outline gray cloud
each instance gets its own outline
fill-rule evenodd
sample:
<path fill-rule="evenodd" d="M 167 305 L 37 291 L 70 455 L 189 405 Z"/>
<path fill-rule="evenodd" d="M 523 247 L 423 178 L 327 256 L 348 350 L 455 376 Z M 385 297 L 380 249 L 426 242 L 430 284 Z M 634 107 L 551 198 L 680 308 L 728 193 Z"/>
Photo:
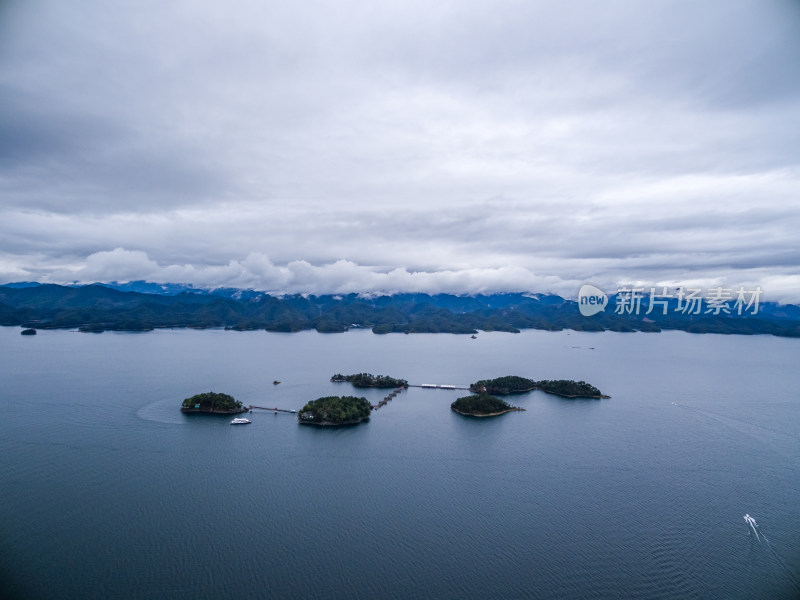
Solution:
<path fill-rule="evenodd" d="M 771 282 L 780 297 L 800 298 L 795 233 L 800 225 L 800 130 L 796 126 L 800 103 L 800 9 L 795 2 L 743 0 L 574 3 L 504 1 L 414 2 L 236 2 L 123 2 L 32 0 L 2 4 L 0 15 L 0 279 L 64 281 L 144 278 L 287 291 L 474 291 L 503 289 L 568 292 L 584 278 L 611 286 L 623 281 L 681 281 Z"/>

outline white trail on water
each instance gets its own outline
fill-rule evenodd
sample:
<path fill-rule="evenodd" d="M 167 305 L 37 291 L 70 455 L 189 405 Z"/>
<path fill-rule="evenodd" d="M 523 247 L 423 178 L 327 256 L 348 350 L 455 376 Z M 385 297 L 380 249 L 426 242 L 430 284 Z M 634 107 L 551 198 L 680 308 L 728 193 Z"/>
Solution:
<path fill-rule="evenodd" d="M 745 513 L 744 518 L 755 535 L 757 542 L 763 540 L 771 555 L 784 571 L 794 587 L 800 592 L 800 584 L 792 571 L 781 558 L 773 547 L 766 535 L 761 530 L 754 518 Z"/>
<path fill-rule="evenodd" d="M 744 519 L 748 524 L 751 529 L 755 535 L 757 540 L 760 541 L 759 533 L 757 528 L 757 524 L 754 518 L 748 514 L 744 514 Z"/>

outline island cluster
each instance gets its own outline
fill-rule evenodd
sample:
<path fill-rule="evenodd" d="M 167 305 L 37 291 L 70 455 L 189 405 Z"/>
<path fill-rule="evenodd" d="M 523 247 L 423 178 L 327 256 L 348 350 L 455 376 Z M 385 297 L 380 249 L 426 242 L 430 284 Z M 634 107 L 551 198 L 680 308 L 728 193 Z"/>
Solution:
<path fill-rule="evenodd" d="M 470 385 L 470 390 L 477 393 L 503 395 L 523 393 L 535 390 L 540 390 L 548 393 L 570 398 L 610 398 L 601 393 L 599 389 L 584 381 L 564 380 L 541 380 L 537 381 L 517 376 L 505 376 L 489 380 L 480 380 Z"/>
<path fill-rule="evenodd" d="M 565 380 L 534 380 L 517 376 L 505 376 L 487 380 L 480 380 L 468 386 L 473 395 L 462 397 L 451 404 L 451 409 L 455 412 L 467 416 L 482 417 L 495 416 L 514 411 L 523 411 L 523 408 L 512 406 L 495 395 L 521 394 L 536 390 L 568 398 L 610 398 L 602 393 L 596 387 L 583 381 Z"/>
<path fill-rule="evenodd" d="M 451 409 L 458 414 L 471 417 L 489 417 L 526 409 L 517 406 L 513 406 L 496 396 L 503 395 L 522 394 L 537 390 L 567 398 L 609 398 L 592 385 L 584 381 L 564 380 L 535 380 L 517 376 L 506 376 L 477 381 L 469 386 L 472 395 L 461 397 L 451 404 Z M 406 380 L 383 375 L 373 375 L 367 372 L 350 375 L 337 374 L 331 377 L 331 382 L 348 382 L 357 388 L 394 388 L 394 392 L 375 407 L 365 397 L 347 396 L 325 396 L 309 402 L 298 412 L 298 422 L 305 425 L 326 426 L 354 425 L 370 419 L 371 412 L 384 405 L 398 393 L 409 386 Z M 228 394 L 207 392 L 184 399 L 181 412 L 228 414 L 244 412 L 248 409 Z"/>

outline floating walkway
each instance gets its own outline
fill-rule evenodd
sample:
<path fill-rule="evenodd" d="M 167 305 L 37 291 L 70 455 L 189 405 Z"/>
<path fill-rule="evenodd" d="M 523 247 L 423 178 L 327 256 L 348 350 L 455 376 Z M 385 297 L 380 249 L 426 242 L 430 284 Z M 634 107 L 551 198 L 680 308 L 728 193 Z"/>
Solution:
<path fill-rule="evenodd" d="M 297 413 L 297 411 L 288 409 L 282 409 L 275 407 L 264 407 L 252 405 L 249 405 L 249 411 L 251 412 L 255 409 L 265 410 L 269 411 L 273 411 L 276 413 L 280 412 L 289 413 Z"/>
<path fill-rule="evenodd" d="M 441 384 L 429 384 L 425 384 L 415 385 L 409 385 L 409 387 L 416 387 L 426 389 L 433 389 L 456 390 L 469 390 L 469 387 L 461 387 L 453 385 Z"/>
<path fill-rule="evenodd" d="M 460 390 L 469 390 L 469 387 L 459 387 L 454 385 L 440 384 L 422 384 L 420 385 L 408 385 L 407 387 L 415 387 L 425 389 Z M 385 406 L 396 396 L 406 388 L 404 387 L 398 387 L 376 404 L 371 406 L 372 410 L 376 411 Z M 248 405 L 250 413 L 255 409 L 268 411 L 272 411 L 276 414 L 279 412 L 296 414 L 297 410 L 284 409 L 273 407 L 267 407 L 252 405 Z"/>
<path fill-rule="evenodd" d="M 372 405 L 372 410 L 376 411 L 387 404 L 391 400 L 405 388 L 403 387 L 398 387 L 376 405 Z"/>

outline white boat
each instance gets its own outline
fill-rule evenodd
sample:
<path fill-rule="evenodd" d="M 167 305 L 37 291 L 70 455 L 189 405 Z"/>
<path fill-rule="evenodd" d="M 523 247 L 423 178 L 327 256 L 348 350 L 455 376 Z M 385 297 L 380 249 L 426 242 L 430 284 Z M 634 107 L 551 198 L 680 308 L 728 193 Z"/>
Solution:
<path fill-rule="evenodd" d="M 231 421 L 231 425 L 248 424 L 252 423 L 249 419 L 245 418 L 235 418 Z"/>

